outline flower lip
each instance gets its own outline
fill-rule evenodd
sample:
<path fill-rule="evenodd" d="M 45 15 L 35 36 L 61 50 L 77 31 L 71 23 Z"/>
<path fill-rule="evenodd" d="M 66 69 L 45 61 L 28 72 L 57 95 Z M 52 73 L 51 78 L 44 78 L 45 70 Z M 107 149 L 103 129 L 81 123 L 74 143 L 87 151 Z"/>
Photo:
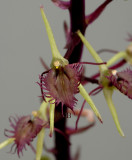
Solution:
<path fill-rule="evenodd" d="M 72 107 L 76 104 L 77 100 L 74 96 L 75 94 L 79 92 L 78 85 L 79 87 L 80 82 L 80 78 L 83 68 L 84 67 L 80 64 L 69 64 L 64 66 L 64 68 L 61 64 L 61 61 L 56 60 L 53 64 L 54 64 L 55 68 L 53 68 L 44 76 L 39 76 L 41 84 L 40 82 L 39 84 L 44 93 L 42 96 L 45 95 L 45 97 L 48 97 L 54 99 L 56 104 L 62 103 L 62 107 L 64 104 L 66 105 L 72 109 L 74 108 Z"/>
<path fill-rule="evenodd" d="M 131 99 L 132 99 L 132 70 L 128 69 L 125 70 L 120 72 L 113 72 L 116 74 L 111 73 L 111 75 L 106 77 L 110 80 L 110 84 L 111 82 L 112 84 L 113 85 L 121 92 L 126 95 Z"/>
<path fill-rule="evenodd" d="M 32 148 L 31 142 L 33 141 L 33 140 L 44 126 L 45 124 L 45 122 L 41 119 L 37 117 L 36 116 L 33 120 L 32 117 L 29 115 L 20 117 L 17 116 L 16 118 L 11 116 L 9 119 L 10 125 L 13 129 L 14 130 L 9 130 L 5 129 L 5 136 L 7 136 L 9 138 L 15 138 L 14 143 L 11 148 L 10 152 L 15 153 L 17 150 L 18 157 L 20 157 L 20 152 L 23 156 L 23 149 L 27 150 L 26 149 L 26 144 L 30 146 Z M 12 152 L 12 151 L 15 146 L 14 152 Z M 12 135 L 9 135 L 10 134 Z"/>

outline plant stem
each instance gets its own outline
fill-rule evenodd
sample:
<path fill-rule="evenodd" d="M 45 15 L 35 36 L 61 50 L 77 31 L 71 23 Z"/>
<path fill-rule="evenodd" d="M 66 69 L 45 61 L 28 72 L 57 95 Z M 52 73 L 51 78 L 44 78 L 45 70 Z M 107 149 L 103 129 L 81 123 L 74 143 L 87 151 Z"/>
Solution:
<path fill-rule="evenodd" d="M 84 34 L 86 29 L 85 16 L 85 0 L 71 0 L 71 5 L 69 9 L 70 14 L 71 34 L 77 33 L 75 32 L 79 29 L 80 30 L 82 34 Z M 75 63 L 80 61 L 81 59 L 83 47 L 83 43 L 80 41 L 78 45 L 75 46 L 72 52 L 72 54 L 67 57 L 69 61 L 69 63 Z"/>
<path fill-rule="evenodd" d="M 71 5 L 69 10 L 70 14 L 71 32 L 72 33 L 74 33 L 79 29 L 84 35 L 86 27 L 85 20 L 85 0 L 72 0 L 70 1 Z M 64 136 L 60 135 L 59 133 L 55 132 L 55 148 L 57 152 L 55 156 L 56 158 L 56 160 L 71 160 L 70 149 L 69 143 L 67 141 Z M 80 41 L 78 45 L 76 45 L 72 52 L 72 54 L 67 58 L 70 64 L 71 63 L 75 63 L 80 61 L 81 59 L 82 52 L 83 46 L 82 42 Z M 65 133 L 66 129 L 66 117 L 63 118 L 59 120 L 55 123 L 55 128 L 57 128 L 60 130 Z M 57 112 L 62 113 L 61 108 L 62 110 L 62 108 L 60 104 L 59 105 L 55 107 Z M 64 115 L 65 115 L 67 111 L 67 107 L 64 104 L 63 108 L 63 111 Z M 70 138 L 69 136 L 68 138 Z"/>
<path fill-rule="evenodd" d="M 71 160 L 70 151 L 69 143 L 68 142 L 65 138 L 64 136 L 57 132 L 55 132 L 55 150 L 57 151 L 55 155 L 56 159 L 57 160 Z M 58 120 L 55 124 L 55 128 L 59 129 L 60 130 L 65 133 L 66 129 L 66 117 L 62 117 L 64 118 L 60 118 L 60 120 Z M 61 114 L 62 111 L 61 110 L 61 105 L 57 105 L 59 106 L 56 106 L 56 113 L 59 112 L 61 116 L 62 112 Z M 64 116 L 67 111 L 67 108 L 64 104 L 63 109 L 63 110 Z"/>

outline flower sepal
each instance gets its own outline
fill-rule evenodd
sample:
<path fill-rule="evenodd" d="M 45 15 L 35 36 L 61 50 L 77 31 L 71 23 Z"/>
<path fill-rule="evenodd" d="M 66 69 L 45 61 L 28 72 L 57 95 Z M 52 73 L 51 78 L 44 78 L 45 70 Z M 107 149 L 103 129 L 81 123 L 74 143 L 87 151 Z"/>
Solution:
<path fill-rule="evenodd" d="M 0 143 L 0 149 L 1 149 L 14 142 L 15 138 L 10 138 L 4 141 L 5 142 Z"/>

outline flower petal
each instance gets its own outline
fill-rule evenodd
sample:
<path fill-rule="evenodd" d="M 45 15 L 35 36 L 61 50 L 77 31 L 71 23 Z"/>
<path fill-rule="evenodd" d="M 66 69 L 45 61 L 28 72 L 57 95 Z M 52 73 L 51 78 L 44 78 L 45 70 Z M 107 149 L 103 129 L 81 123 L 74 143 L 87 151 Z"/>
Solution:
<path fill-rule="evenodd" d="M 56 59 L 61 59 L 62 60 L 64 64 L 68 64 L 68 61 L 64 58 L 62 57 L 58 49 L 53 35 L 50 25 L 44 12 L 43 6 L 40 6 L 40 9 L 43 20 L 45 25 L 49 40 L 51 48 L 53 59 L 53 60 Z"/>
<path fill-rule="evenodd" d="M 37 141 L 36 154 L 36 160 L 40 160 L 42 155 L 43 147 L 44 139 L 45 133 L 45 129 L 43 128 L 40 132 L 37 137 L 38 137 Z"/>
<path fill-rule="evenodd" d="M 103 61 L 99 56 L 98 54 L 91 45 L 86 39 L 82 33 L 78 30 L 77 33 L 81 40 L 85 45 L 87 49 L 88 49 L 90 53 L 93 57 L 95 59 L 96 63 L 103 63 Z M 104 65 L 100 65 L 99 68 L 101 72 L 103 72 L 107 70 L 107 68 L 105 64 Z"/>
<path fill-rule="evenodd" d="M 111 114 L 112 114 L 113 118 L 114 121 L 118 131 L 120 135 L 124 137 L 124 134 L 120 126 L 119 119 L 118 121 L 118 116 L 114 105 L 112 101 L 112 99 L 113 89 L 107 89 L 106 86 L 103 90 L 105 98 L 110 110 Z"/>
<path fill-rule="evenodd" d="M 98 110 L 94 104 L 91 98 L 86 91 L 84 87 L 80 84 L 79 87 L 80 93 L 83 97 L 88 103 L 94 112 L 97 117 L 100 121 L 102 124 L 102 118 Z"/>
<path fill-rule="evenodd" d="M 0 149 L 1 149 L 14 142 L 15 138 L 10 138 L 4 141 L 5 142 L 0 143 Z"/>
<path fill-rule="evenodd" d="M 55 107 L 55 103 L 51 104 L 50 105 L 50 136 L 51 138 L 54 130 L 54 121 Z"/>

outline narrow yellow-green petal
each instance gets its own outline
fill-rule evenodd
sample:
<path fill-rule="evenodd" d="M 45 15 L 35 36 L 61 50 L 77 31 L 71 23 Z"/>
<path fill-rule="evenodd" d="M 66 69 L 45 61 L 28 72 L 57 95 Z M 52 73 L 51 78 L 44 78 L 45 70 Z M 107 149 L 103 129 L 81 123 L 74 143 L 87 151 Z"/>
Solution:
<path fill-rule="evenodd" d="M 94 112 L 97 117 L 100 121 L 102 124 L 102 118 L 98 110 L 94 104 L 91 98 L 88 94 L 84 87 L 80 84 L 79 87 L 80 93 L 90 106 Z"/>
<path fill-rule="evenodd" d="M 45 128 L 42 128 L 42 129 L 38 135 L 37 138 L 36 154 L 36 160 L 41 160 L 42 153 L 43 149 L 43 146 L 45 134 Z M 48 104 L 49 106 L 49 98 L 46 98 L 46 101 L 43 101 L 40 106 L 40 108 L 38 112 L 40 117 L 44 120 L 47 121 L 47 115 L 46 115 Z"/>
<path fill-rule="evenodd" d="M 0 149 L 1 149 L 14 142 L 15 138 L 10 138 L 4 141 L 5 142 L 0 143 Z"/>
<path fill-rule="evenodd" d="M 48 36 L 50 43 L 52 54 L 53 57 L 60 57 L 61 56 L 57 48 L 56 43 L 54 39 L 54 37 L 49 23 L 44 12 L 43 6 L 41 6 L 40 9 L 43 20 L 45 25 Z"/>
<path fill-rule="evenodd" d="M 36 160 L 40 160 L 42 155 L 43 150 L 43 146 L 45 133 L 45 129 L 43 128 L 40 132 L 37 137 L 38 138 L 37 141 L 36 154 Z"/>
<path fill-rule="evenodd" d="M 124 136 L 124 134 L 122 130 L 119 122 L 117 113 L 114 105 L 112 99 L 113 89 L 109 90 L 111 89 L 104 88 L 103 90 L 106 101 L 109 107 L 111 113 L 113 117 L 113 119 L 117 128 L 118 131 L 121 136 Z"/>
<path fill-rule="evenodd" d="M 90 53 L 93 57 L 97 64 L 98 63 L 103 63 L 103 61 L 99 56 L 97 52 L 95 51 L 91 45 L 86 39 L 80 31 L 78 29 L 77 33 L 80 38 L 85 45 L 89 51 Z M 107 68 L 105 64 L 101 65 L 99 65 L 100 70 L 101 72 L 107 70 Z"/>
<path fill-rule="evenodd" d="M 50 105 L 50 136 L 52 136 L 54 129 L 54 121 L 55 107 L 55 103 L 51 104 Z"/>
<path fill-rule="evenodd" d="M 46 121 L 47 121 L 47 115 L 46 114 L 48 105 L 49 105 L 48 99 L 47 98 L 45 103 L 45 101 L 42 102 L 40 106 L 39 113 L 40 113 L 42 118 Z"/>
<path fill-rule="evenodd" d="M 120 52 L 116 54 L 108 61 L 107 62 L 107 67 L 108 67 L 114 64 L 120 59 L 122 58 L 125 59 L 127 54 L 125 53 L 127 52 L 122 52 L 124 51 Z"/>
<path fill-rule="evenodd" d="M 49 40 L 51 48 L 52 55 L 53 59 L 52 60 L 51 67 L 53 67 L 54 60 L 55 61 L 61 61 L 59 60 L 63 61 L 61 62 L 63 66 L 67 65 L 69 63 L 68 60 L 62 57 L 57 47 L 53 34 L 49 23 L 44 12 L 43 6 L 41 6 L 40 9 L 43 20 L 45 25 Z"/>

